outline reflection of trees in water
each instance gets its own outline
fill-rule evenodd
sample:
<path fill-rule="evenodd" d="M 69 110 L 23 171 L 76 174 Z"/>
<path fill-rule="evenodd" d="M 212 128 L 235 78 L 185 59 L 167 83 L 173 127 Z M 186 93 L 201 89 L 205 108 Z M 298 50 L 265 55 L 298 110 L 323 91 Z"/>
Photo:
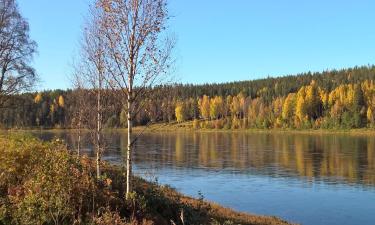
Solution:
<path fill-rule="evenodd" d="M 375 178 L 375 151 L 374 153 L 375 143 L 374 138 L 368 138 L 367 145 L 367 158 L 366 156 L 367 162 L 367 169 L 364 171 L 363 175 L 364 181 L 365 182 L 368 184 L 374 184 Z"/>
<path fill-rule="evenodd" d="M 301 176 L 311 180 L 315 179 L 336 182 L 344 181 L 352 183 L 360 183 L 375 184 L 375 152 L 375 142 L 369 137 L 360 137 L 325 135 L 268 134 L 253 134 L 237 132 L 227 133 L 221 132 L 213 133 L 196 132 L 198 133 L 181 133 L 157 135 L 151 135 L 147 138 L 147 142 L 162 146 L 154 153 L 152 158 L 147 159 L 141 156 L 144 151 L 139 151 L 136 158 L 138 162 L 157 161 L 162 164 L 167 163 L 177 166 L 194 167 L 203 167 L 215 169 L 224 169 L 231 168 L 246 171 L 253 168 L 260 173 L 274 175 L 291 176 Z"/>
<path fill-rule="evenodd" d="M 280 139 L 279 143 L 281 150 L 275 152 L 279 152 L 281 156 L 275 159 L 281 159 L 279 165 L 284 168 L 292 169 L 298 173 L 298 175 L 313 179 L 338 180 L 345 180 L 351 183 L 360 183 L 375 184 L 374 176 L 370 177 L 374 172 L 374 141 L 370 138 L 360 137 L 321 135 L 317 136 L 303 135 L 297 135 L 292 137 L 292 143 L 288 136 L 275 136 Z"/>
<path fill-rule="evenodd" d="M 343 181 L 351 183 L 361 183 L 375 186 L 375 140 L 371 137 L 366 137 L 343 135 L 312 135 L 290 134 L 276 134 L 233 132 L 228 133 L 222 132 L 178 132 L 176 133 L 146 133 L 136 144 L 134 153 L 135 157 L 135 162 L 144 164 L 151 163 L 162 166 L 167 165 L 192 168 L 203 167 L 217 169 L 233 169 L 244 171 L 252 170 L 258 173 L 274 176 L 300 176 L 308 179 L 323 180 L 334 183 Z M 121 149 L 126 149 L 126 135 L 114 132 L 106 136 L 109 147 L 109 153 L 119 156 Z M 43 134 L 44 139 L 63 138 L 74 147 L 74 134 L 61 133 Z"/>

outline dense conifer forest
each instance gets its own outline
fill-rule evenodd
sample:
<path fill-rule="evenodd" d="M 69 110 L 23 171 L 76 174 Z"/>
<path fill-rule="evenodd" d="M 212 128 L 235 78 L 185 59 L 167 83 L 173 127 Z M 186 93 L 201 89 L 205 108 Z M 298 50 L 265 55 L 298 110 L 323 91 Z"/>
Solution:
<path fill-rule="evenodd" d="M 139 104 L 144 106 L 135 119 L 135 125 L 145 125 L 151 123 L 193 121 L 194 128 L 238 129 L 255 128 L 296 128 L 300 129 L 321 128 L 343 129 L 373 127 L 374 123 L 375 97 L 375 66 L 364 66 L 347 69 L 326 71 L 317 73 L 307 73 L 248 81 L 233 82 L 220 84 L 206 84 L 200 85 L 178 84 L 159 86 L 148 89 L 148 95 Z M 89 90 L 80 90 L 54 90 L 14 95 L 8 98 L 0 111 L 0 123 L 3 128 L 74 128 L 76 123 L 76 111 L 82 108 L 84 117 L 88 119 L 94 110 L 89 110 L 95 108 L 95 89 Z M 105 103 L 103 116 L 106 128 L 126 127 L 126 109 L 121 107 L 119 95 L 113 91 L 108 90 L 103 93 Z M 86 97 L 84 107 L 79 100 L 82 95 Z"/>

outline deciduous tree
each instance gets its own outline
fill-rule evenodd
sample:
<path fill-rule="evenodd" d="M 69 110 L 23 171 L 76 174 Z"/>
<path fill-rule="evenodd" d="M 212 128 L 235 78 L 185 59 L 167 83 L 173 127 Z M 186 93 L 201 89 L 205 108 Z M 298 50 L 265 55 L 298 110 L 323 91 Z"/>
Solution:
<path fill-rule="evenodd" d="M 204 95 L 200 100 L 199 98 L 198 106 L 199 104 L 200 113 L 203 119 L 209 119 L 210 117 L 210 98 L 208 96 Z"/>
<path fill-rule="evenodd" d="M 112 88 L 121 92 L 121 100 L 127 105 L 128 135 L 127 157 L 126 162 L 127 172 L 126 195 L 127 199 L 132 191 L 132 151 L 136 138 L 133 137 L 132 130 L 133 121 L 136 116 L 143 107 L 140 100 L 144 99 L 149 89 L 157 84 L 168 82 L 169 69 L 172 63 L 172 50 L 174 46 L 174 40 L 168 35 L 164 35 L 168 19 L 167 0 L 98 0 L 97 5 L 104 15 L 100 25 L 103 29 L 102 36 L 105 40 L 106 48 L 106 65 L 109 75 L 106 79 Z"/>
<path fill-rule="evenodd" d="M 36 80 L 36 73 L 34 69 L 30 64 L 36 52 L 37 45 L 35 41 L 31 40 L 29 33 L 29 24 L 22 16 L 19 11 L 17 4 L 14 0 L 0 0 L 0 107 L 4 101 L 6 96 L 17 93 L 23 90 L 28 90 L 32 87 Z"/>
<path fill-rule="evenodd" d="M 175 110 L 175 114 L 177 122 L 182 122 L 186 121 L 187 117 L 187 112 L 186 105 L 182 102 L 181 101 L 177 103 Z"/>
<path fill-rule="evenodd" d="M 223 115 L 223 111 L 224 107 L 223 104 L 223 100 L 221 96 L 215 96 L 215 97 L 211 99 L 210 104 L 210 118 L 213 119 L 217 119 Z"/>

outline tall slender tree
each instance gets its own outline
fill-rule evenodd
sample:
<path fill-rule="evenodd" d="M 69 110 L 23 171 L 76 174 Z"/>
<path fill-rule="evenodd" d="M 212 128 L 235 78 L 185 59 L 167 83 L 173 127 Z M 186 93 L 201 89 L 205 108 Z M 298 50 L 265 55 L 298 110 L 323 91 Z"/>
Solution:
<path fill-rule="evenodd" d="M 73 71 L 71 81 L 74 89 L 71 95 L 71 105 L 72 103 L 70 114 L 72 118 L 71 121 L 71 126 L 76 129 L 77 133 L 77 143 L 76 148 L 77 154 L 79 157 L 81 153 L 82 139 L 82 131 L 87 123 L 87 117 L 83 116 L 86 114 L 87 116 L 87 98 L 86 93 L 85 87 L 86 89 L 84 77 L 82 73 L 82 68 L 77 64 L 73 64 Z"/>
<path fill-rule="evenodd" d="M 81 44 L 81 60 L 80 65 L 82 71 L 78 74 L 82 76 L 85 83 L 90 92 L 90 95 L 95 95 L 95 104 L 92 104 L 95 110 L 86 111 L 90 118 L 87 125 L 91 132 L 93 141 L 95 145 L 96 155 L 96 164 L 97 178 L 99 179 L 101 174 L 100 170 L 101 158 L 104 146 L 103 131 L 103 122 L 104 120 L 103 115 L 104 107 L 105 81 L 106 72 L 105 61 L 105 49 L 103 33 L 101 24 L 103 17 L 103 11 L 97 9 L 95 5 L 90 6 L 89 16 L 84 27 L 83 38 Z"/>
<path fill-rule="evenodd" d="M 167 4 L 166 0 L 98 0 L 98 7 L 103 10 L 104 18 L 102 21 L 103 35 L 106 45 L 106 67 L 109 75 L 107 80 L 113 89 L 121 91 L 121 98 L 127 111 L 128 140 L 126 166 L 127 170 L 126 197 L 132 192 L 132 152 L 133 146 L 136 140 L 133 136 L 132 131 L 133 121 L 135 117 L 143 107 L 140 100 L 147 95 L 148 88 L 161 83 L 168 82 L 169 68 L 173 61 L 171 53 L 174 46 L 174 42 L 169 35 L 165 35 L 166 26 L 168 18 Z"/>

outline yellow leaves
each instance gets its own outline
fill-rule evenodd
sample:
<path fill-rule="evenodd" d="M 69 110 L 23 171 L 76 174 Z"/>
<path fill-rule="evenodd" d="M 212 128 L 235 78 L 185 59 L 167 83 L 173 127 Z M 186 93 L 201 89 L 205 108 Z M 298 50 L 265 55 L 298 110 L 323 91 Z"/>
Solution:
<path fill-rule="evenodd" d="M 56 99 L 54 99 L 52 104 L 50 106 L 50 113 L 52 114 L 57 111 L 58 111 L 59 108 L 64 108 L 65 104 L 65 101 L 63 96 L 61 95 Z"/>
<path fill-rule="evenodd" d="M 371 99 L 375 92 L 371 91 L 372 86 L 372 82 L 368 81 L 365 81 L 359 84 L 349 84 L 341 85 L 336 88 L 329 93 L 328 102 L 328 106 L 331 107 L 331 112 L 336 110 L 340 106 L 345 110 L 360 111 L 365 106 L 371 105 Z M 365 114 L 366 107 L 363 109 Z M 336 109 L 332 108 L 336 105 Z"/>
<path fill-rule="evenodd" d="M 204 119 L 209 119 L 210 113 L 210 100 L 208 96 L 204 95 L 202 99 L 200 99 L 198 103 L 201 115 Z"/>
<path fill-rule="evenodd" d="M 35 96 L 34 101 L 34 103 L 38 104 L 42 101 L 42 97 L 41 93 L 39 93 Z"/>
<path fill-rule="evenodd" d="M 236 96 L 235 95 L 232 99 L 231 105 L 230 106 L 230 110 L 232 115 L 237 115 L 241 112 L 240 111 L 241 106 L 239 98 Z"/>
<path fill-rule="evenodd" d="M 64 97 L 60 95 L 58 99 L 58 103 L 59 107 L 64 108 L 65 102 Z"/>
<path fill-rule="evenodd" d="M 282 112 L 282 118 L 286 120 L 289 119 L 291 119 L 293 117 L 294 111 L 295 106 L 296 96 L 294 93 L 290 93 L 285 100 L 283 105 Z"/>
<path fill-rule="evenodd" d="M 375 96 L 375 86 L 373 81 L 366 80 L 366 81 L 361 84 L 361 85 L 363 92 L 365 101 L 367 105 L 375 106 L 374 105 L 375 101 L 373 101 L 373 100 Z"/>
<path fill-rule="evenodd" d="M 334 91 L 333 91 L 329 93 L 328 100 L 328 105 L 331 106 L 335 103 L 336 98 L 335 93 Z"/>
<path fill-rule="evenodd" d="M 222 116 L 224 112 L 223 113 L 224 109 L 223 100 L 221 96 L 217 96 L 213 98 L 212 98 L 210 102 L 210 115 L 211 119 L 217 119 L 221 116 Z"/>
<path fill-rule="evenodd" d="M 305 99 L 301 97 L 299 97 L 298 99 L 297 97 L 296 112 L 296 117 L 301 121 L 305 120 L 306 116 L 307 117 L 306 113 L 307 115 L 307 110 L 306 103 Z"/>
<path fill-rule="evenodd" d="M 274 100 L 273 100 L 272 104 L 273 108 L 275 114 L 279 114 L 282 110 L 283 105 L 284 101 L 284 99 L 280 97 L 278 97 Z"/>
<path fill-rule="evenodd" d="M 178 102 L 175 109 L 175 114 L 177 122 L 182 122 L 186 120 L 186 111 L 185 104 L 182 102 Z"/>
<path fill-rule="evenodd" d="M 320 97 L 320 99 L 323 104 L 324 108 L 327 108 L 329 103 L 329 94 L 323 90 L 321 90 L 319 91 Z"/>
<path fill-rule="evenodd" d="M 372 125 L 374 122 L 374 116 L 373 111 L 371 107 L 368 107 L 367 112 L 367 117 L 368 123 L 369 121 Z"/>
<path fill-rule="evenodd" d="M 55 105 L 53 104 L 52 105 L 51 103 L 50 110 L 51 113 L 55 112 Z"/>
<path fill-rule="evenodd" d="M 299 90 L 297 94 L 296 111 L 296 117 L 301 121 L 303 121 L 305 119 L 307 112 L 307 105 L 305 100 L 306 96 L 306 87 L 304 86 Z"/>
<path fill-rule="evenodd" d="M 319 89 L 315 81 L 314 82 L 313 80 L 309 86 L 305 86 L 300 89 L 297 94 L 296 111 L 296 117 L 299 121 L 303 121 L 311 119 L 311 118 L 316 119 L 321 116 L 322 107 L 322 103 L 320 95 Z"/>

